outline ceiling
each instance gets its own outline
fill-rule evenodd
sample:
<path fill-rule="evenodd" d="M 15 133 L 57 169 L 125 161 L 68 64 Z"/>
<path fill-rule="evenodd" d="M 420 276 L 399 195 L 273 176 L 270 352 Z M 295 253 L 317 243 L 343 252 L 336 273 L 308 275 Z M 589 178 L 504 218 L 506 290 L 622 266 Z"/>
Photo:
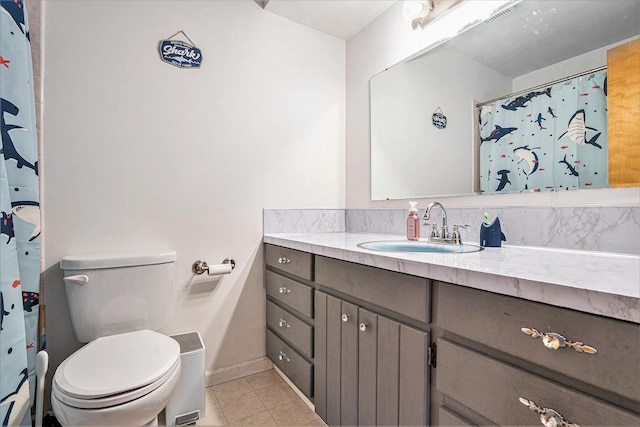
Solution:
<path fill-rule="evenodd" d="M 270 12 L 344 40 L 348 40 L 398 1 L 396 0 L 267 0 L 254 0 L 260 5 Z"/>

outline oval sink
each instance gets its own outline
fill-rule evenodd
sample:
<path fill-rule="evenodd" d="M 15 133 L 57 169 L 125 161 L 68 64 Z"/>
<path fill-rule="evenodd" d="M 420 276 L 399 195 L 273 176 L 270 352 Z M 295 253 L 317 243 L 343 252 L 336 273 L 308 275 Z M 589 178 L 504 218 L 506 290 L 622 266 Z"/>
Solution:
<path fill-rule="evenodd" d="M 457 245 L 451 244 L 444 244 L 432 243 L 425 241 L 395 240 L 397 241 L 376 241 L 364 242 L 357 245 L 360 248 L 379 251 L 396 252 L 436 253 L 466 253 L 480 251 L 485 249 L 479 246 L 468 244 Z"/>

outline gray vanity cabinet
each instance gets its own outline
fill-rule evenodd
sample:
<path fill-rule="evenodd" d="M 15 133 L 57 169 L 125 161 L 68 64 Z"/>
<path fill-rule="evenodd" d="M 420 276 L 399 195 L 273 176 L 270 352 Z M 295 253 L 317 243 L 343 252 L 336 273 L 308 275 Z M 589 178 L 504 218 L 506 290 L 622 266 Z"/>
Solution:
<path fill-rule="evenodd" d="M 401 319 L 404 315 L 392 311 L 401 309 L 397 302 L 413 298 L 425 304 L 421 307 L 414 303 L 408 305 L 410 316 L 428 320 L 429 281 L 424 279 L 316 256 L 316 284 L 324 290 L 315 292 L 315 397 L 316 413 L 331 426 L 345 425 L 418 425 L 423 426 L 428 423 L 428 354 L 430 339 L 429 332 L 405 324 Z M 384 287 L 398 285 L 391 293 L 409 290 L 409 294 L 386 300 L 378 298 L 388 292 Z M 368 303 L 373 300 L 380 303 L 380 308 Z M 371 291 L 366 293 L 367 285 Z"/>
<path fill-rule="evenodd" d="M 313 277 L 313 258 L 311 254 L 271 245 L 265 245 L 265 262 L 266 266 L 265 277 L 267 297 L 267 319 L 267 355 L 278 368 L 309 398 L 313 398 L 313 349 L 313 299 L 314 289 L 311 281 Z"/>
<path fill-rule="evenodd" d="M 267 332 L 267 353 L 276 365 L 309 397 L 313 397 L 317 414 L 331 426 L 350 425 L 435 425 L 450 426 L 495 425 L 514 426 L 525 425 L 590 426 L 640 426 L 640 325 L 527 300 L 325 257 L 266 244 Z"/>
<path fill-rule="evenodd" d="M 437 283 L 435 316 L 437 356 L 432 424 L 444 425 L 459 424 L 460 420 L 472 425 L 482 424 L 509 425 L 536 425 L 544 416 L 555 415 L 551 410 L 556 411 L 566 422 L 584 426 L 640 425 L 640 325 L 455 285 Z"/>

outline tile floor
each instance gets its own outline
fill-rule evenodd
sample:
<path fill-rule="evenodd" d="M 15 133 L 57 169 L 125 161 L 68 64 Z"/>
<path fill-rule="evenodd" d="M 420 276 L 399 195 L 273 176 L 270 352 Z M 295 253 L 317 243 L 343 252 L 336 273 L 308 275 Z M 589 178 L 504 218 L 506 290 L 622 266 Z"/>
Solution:
<path fill-rule="evenodd" d="M 206 413 L 205 417 L 197 421 L 197 425 L 261 426 L 325 426 L 322 420 L 309 408 L 277 373 L 273 369 L 210 387 L 206 389 Z"/>

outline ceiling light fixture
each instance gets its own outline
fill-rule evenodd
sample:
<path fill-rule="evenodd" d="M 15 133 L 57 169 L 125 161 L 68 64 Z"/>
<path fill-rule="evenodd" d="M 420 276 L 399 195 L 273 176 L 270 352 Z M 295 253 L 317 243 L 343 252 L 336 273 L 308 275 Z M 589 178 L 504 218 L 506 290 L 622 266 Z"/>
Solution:
<path fill-rule="evenodd" d="M 405 18 L 412 23 L 412 27 L 415 31 L 419 27 L 423 30 L 427 24 L 444 15 L 454 7 L 464 2 L 464 0 L 411 0 L 409 1 L 404 1 L 403 10 L 403 14 Z"/>
<path fill-rule="evenodd" d="M 414 29 L 417 29 L 418 21 L 425 19 L 433 9 L 433 0 L 410 0 L 408 1 L 404 1 L 403 10 L 403 14 L 404 18 L 412 23 Z"/>

